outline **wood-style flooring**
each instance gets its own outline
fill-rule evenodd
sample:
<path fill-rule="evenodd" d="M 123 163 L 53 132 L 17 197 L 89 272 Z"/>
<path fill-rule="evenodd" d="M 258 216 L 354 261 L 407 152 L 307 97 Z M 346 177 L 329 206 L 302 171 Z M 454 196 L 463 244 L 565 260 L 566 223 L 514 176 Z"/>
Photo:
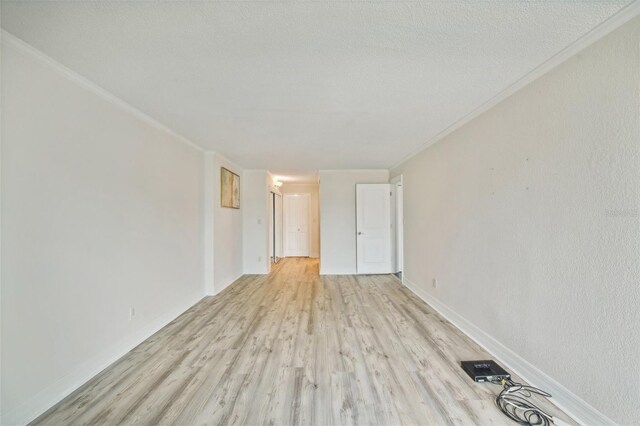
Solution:
<path fill-rule="evenodd" d="M 498 411 L 493 401 L 500 389 L 497 385 L 473 383 L 459 367 L 460 360 L 491 358 L 488 354 L 391 276 L 319 276 L 317 259 L 290 258 L 279 262 L 269 276 L 244 276 L 217 296 L 204 299 L 36 420 L 34 424 L 62 425 L 79 424 L 202 425 L 295 425 L 506 424 L 514 424 Z"/>

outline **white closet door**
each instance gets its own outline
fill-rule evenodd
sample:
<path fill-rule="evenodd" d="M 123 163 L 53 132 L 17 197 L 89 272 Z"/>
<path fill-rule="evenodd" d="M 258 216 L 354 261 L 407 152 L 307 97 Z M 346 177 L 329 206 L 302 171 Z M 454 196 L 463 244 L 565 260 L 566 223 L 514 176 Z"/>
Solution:
<path fill-rule="evenodd" d="M 391 184 L 356 184 L 356 207 L 357 273 L 362 274 L 384 274 L 393 272 L 391 250 L 392 250 L 391 237 Z"/>
<path fill-rule="evenodd" d="M 309 225 L 310 199 L 310 194 L 285 194 L 284 199 L 285 244 L 285 256 L 309 256 L 310 249 L 309 238 L 310 240 Z"/>

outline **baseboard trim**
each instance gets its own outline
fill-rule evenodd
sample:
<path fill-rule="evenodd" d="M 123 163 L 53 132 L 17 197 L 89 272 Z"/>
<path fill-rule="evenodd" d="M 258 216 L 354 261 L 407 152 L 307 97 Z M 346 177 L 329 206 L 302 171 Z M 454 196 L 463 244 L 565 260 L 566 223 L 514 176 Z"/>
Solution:
<path fill-rule="evenodd" d="M 201 300 L 202 296 L 198 295 L 188 299 L 167 313 L 160 316 L 148 324 L 133 332 L 125 339 L 118 342 L 99 355 L 90 359 L 79 366 L 73 371 L 22 403 L 20 406 L 9 412 L 3 413 L 5 415 L 0 422 L 3 425 L 24 425 L 34 420 L 106 368 L 115 362 L 145 340 L 161 329 Z"/>
<path fill-rule="evenodd" d="M 490 353 L 510 370 L 532 385 L 547 391 L 553 395 L 552 400 L 555 405 L 581 424 L 586 425 L 615 425 L 616 423 L 535 366 L 482 330 L 439 300 L 423 290 L 410 280 L 404 277 L 403 284 L 416 295 L 473 340 Z"/>
<path fill-rule="evenodd" d="M 225 284 L 216 286 L 214 283 L 214 292 L 213 294 L 209 294 L 209 296 L 215 296 L 219 294 L 227 288 L 231 286 L 235 283 L 245 275 L 244 273 L 240 273 L 236 278 L 230 280 Z"/>

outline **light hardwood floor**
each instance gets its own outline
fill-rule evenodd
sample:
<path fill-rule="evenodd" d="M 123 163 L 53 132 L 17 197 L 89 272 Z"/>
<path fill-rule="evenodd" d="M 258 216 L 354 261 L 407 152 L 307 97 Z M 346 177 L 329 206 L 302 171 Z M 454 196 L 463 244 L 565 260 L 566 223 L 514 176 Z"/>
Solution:
<path fill-rule="evenodd" d="M 411 424 L 513 424 L 495 408 L 493 400 L 499 389 L 497 385 L 472 383 L 459 367 L 459 360 L 491 357 L 391 276 L 318 276 L 318 261 L 311 259 L 291 258 L 280 261 L 270 276 L 245 276 L 217 296 L 204 299 L 36 420 L 34 424 L 64 425 L 69 424 L 132 424 L 155 425 L 163 424 L 330 425 L 370 424 L 390 425 Z"/>

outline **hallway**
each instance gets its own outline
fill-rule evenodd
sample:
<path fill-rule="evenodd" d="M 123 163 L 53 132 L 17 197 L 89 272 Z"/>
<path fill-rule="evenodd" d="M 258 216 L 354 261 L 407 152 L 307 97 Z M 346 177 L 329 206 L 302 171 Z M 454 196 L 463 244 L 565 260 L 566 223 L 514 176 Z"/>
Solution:
<path fill-rule="evenodd" d="M 244 276 L 217 296 L 204 299 L 35 421 L 35 424 L 213 424 L 281 425 L 300 424 L 328 425 L 333 424 L 512 424 L 493 405 L 499 386 L 474 384 L 459 367 L 459 360 L 486 358 L 487 354 L 390 276 L 318 276 L 318 259 L 288 258 L 278 263 L 269 276 Z"/>

